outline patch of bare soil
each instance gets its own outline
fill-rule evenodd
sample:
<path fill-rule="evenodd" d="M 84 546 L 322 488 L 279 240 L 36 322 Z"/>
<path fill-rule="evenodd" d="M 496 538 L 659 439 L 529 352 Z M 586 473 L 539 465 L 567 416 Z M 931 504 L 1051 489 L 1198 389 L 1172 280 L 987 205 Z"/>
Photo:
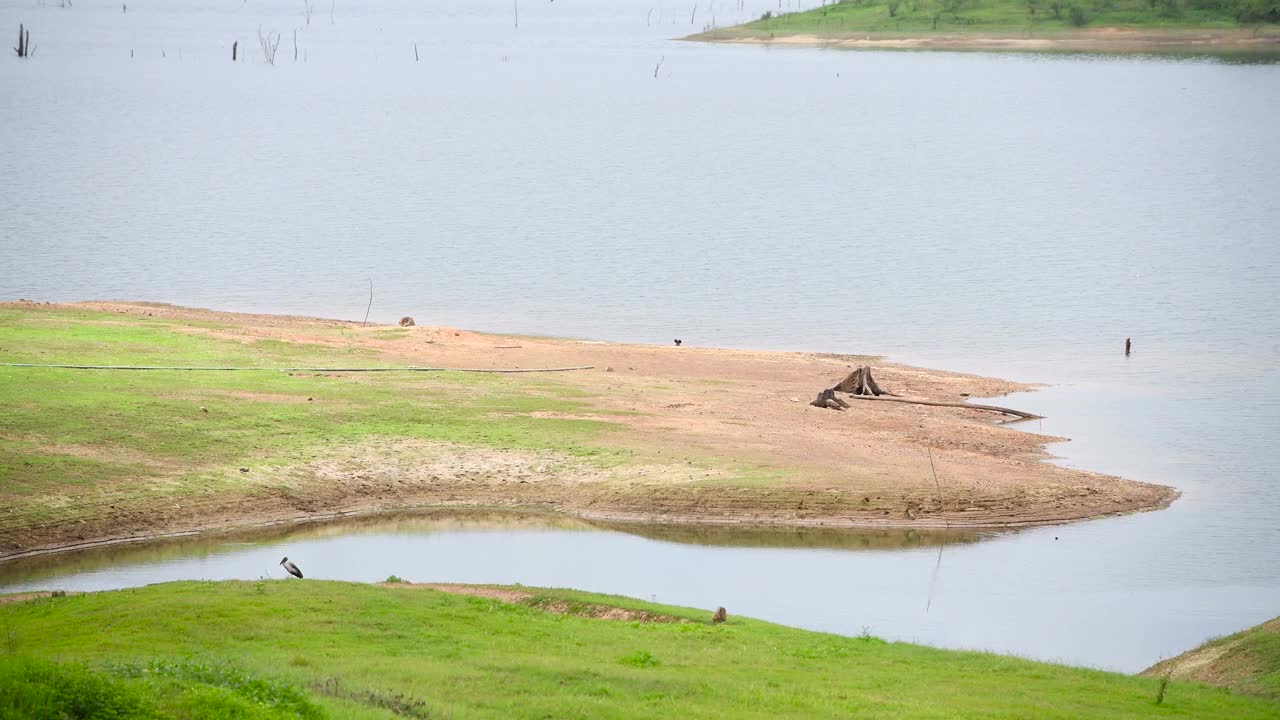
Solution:
<path fill-rule="evenodd" d="M 587 519 L 641 523 L 847 527 L 1000 527 L 1058 522 L 1165 507 L 1177 494 L 1170 488 L 1050 465 L 1044 444 L 1063 440 L 995 424 L 999 416 L 973 409 L 855 401 L 842 413 L 808 405 L 819 389 L 832 386 L 857 365 L 872 362 L 881 386 L 905 396 L 955 402 L 1033 389 L 1020 383 L 880 362 L 873 357 L 700 348 L 689 337 L 683 347 L 629 345 L 562 339 L 500 336 L 419 325 L 387 334 L 387 327 L 309 318 L 236 314 L 149 304 L 94 302 L 75 307 L 192 322 L 183 331 L 253 341 L 262 339 L 352 347 L 377 354 L 386 365 L 488 368 L 595 366 L 588 371 L 515 376 L 533 392 L 568 390 L 593 407 L 580 415 L 557 413 L 553 416 L 590 418 L 617 424 L 607 442 L 635 450 L 635 462 L 602 470 L 550 452 L 508 451 L 401 440 L 371 440 L 356 446 L 328 448 L 314 459 L 288 467 L 242 473 L 227 467 L 222 487 L 241 482 L 246 493 L 210 492 L 176 500 L 148 496 L 144 482 L 171 483 L 162 471 L 131 485 L 58 499 L 83 505 L 75 520 L 21 528 L 7 522 L 0 508 L 0 559 L 58 549 L 240 526 L 266 525 L 423 506 L 542 509 Z"/>
<path fill-rule="evenodd" d="M 377 583 L 383 587 L 408 588 L 425 588 L 453 594 L 488 598 L 510 603 L 524 605 L 555 614 L 569 614 L 596 619 L 644 622 L 677 623 L 690 622 L 683 618 L 593 603 L 573 603 L 557 600 L 542 599 L 530 592 L 500 587 L 477 585 L 426 583 Z"/>
<path fill-rule="evenodd" d="M 1268 695 L 1268 691 L 1255 682 L 1258 676 L 1270 670 L 1262 658 L 1242 648 L 1244 637 L 1237 639 L 1208 643 L 1177 656 L 1160 662 L 1145 670 L 1140 674 L 1152 677 L 1168 677 L 1173 680 L 1197 682 L 1228 688 L 1242 693 Z M 1251 632 L 1280 633 L 1280 616 L 1258 626 Z"/>

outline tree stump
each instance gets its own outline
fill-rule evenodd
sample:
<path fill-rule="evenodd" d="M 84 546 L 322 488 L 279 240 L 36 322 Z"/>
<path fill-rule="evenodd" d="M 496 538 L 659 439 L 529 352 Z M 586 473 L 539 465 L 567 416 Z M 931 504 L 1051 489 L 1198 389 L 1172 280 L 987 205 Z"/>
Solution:
<path fill-rule="evenodd" d="M 894 395 L 883 390 L 873 377 L 869 366 L 860 366 L 832 389 L 853 395 L 866 396 Z"/>
<path fill-rule="evenodd" d="M 825 389 L 820 392 L 815 399 L 810 404 L 815 407 L 831 409 L 842 411 L 850 405 L 836 396 L 835 389 Z"/>

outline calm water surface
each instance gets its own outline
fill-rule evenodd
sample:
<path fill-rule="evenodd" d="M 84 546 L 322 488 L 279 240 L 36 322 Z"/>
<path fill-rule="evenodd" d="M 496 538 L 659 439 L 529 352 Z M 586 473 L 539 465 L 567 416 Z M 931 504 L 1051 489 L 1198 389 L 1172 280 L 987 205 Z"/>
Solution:
<path fill-rule="evenodd" d="M 194 549 L 163 559 L 111 554 L 84 576 L 75 562 L 0 582 L 103 588 L 180 577 L 259 577 L 287 553 L 316 576 L 567 585 L 737 611 L 809 627 L 987 649 L 1129 670 L 1280 613 L 1280 446 L 1280 135 L 1280 65 L 1146 58 L 849 52 L 698 45 L 668 39 L 777 8 L 764 2 L 698 6 L 632 0 L 521 2 L 517 29 L 510 2 L 372 2 L 318 4 L 308 26 L 296 2 L 178 0 L 162 3 L 75 2 L 74 7 L 0 0 L 0 29 L 27 23 L 38 51 L 32 60 L 0 60 L 0 151 L 11 166 L 0 178 L 0 298 L 137 298 L 230 309 L 361 318 L 370 277 L 375 281 L 374 318 L 632 341 L 882 353 L 898 360 L 1054 384 L 1010 402 L 1049 417 L 1031 428 L 1074 439 L 1053 449 L 1065 464 L 1175 485 L 1185 494 L 1170 510 L 948 545 L 934 583 L 937 547 L 715 546 L 595 529 L 407 526 Z M 258 26 L 283 33 L 274 68 L 262 62 Z M 232 65 L 229 46 L 237 39 L 250 61 Z M 1133 336 L 1134 357 L 1116 352 Z"/>

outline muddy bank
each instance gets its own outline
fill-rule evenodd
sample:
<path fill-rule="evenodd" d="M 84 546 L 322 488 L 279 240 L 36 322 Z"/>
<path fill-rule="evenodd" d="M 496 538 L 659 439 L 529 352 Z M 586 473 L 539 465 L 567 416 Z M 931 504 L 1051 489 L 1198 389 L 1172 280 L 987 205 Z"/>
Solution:
<path fill-rule="evenodd" d="M 350 354 L 355 349 L 381 364 L 487 368 L 593 366 L 589 371 L 523 378 L 490 395 L 494 416 L 588 420 L 609 423 L 600 445 L 626 451 L 625 460 L 603 464 L 560 452 L 381 437 L 317 448 L 301 461 L 183 467 L 130 457 L 140 470 L 125 481 L 54 488 L 59 513 L 8 523 L 31 498 L 0 491 L 0 559 L 132 540 L 425 507 L 478 507 L 531 509 L 588 519 L 649 525 L 929 528 L 990 528 L 1052 523 L 1165 507 L 1177 494 L 1170 488 L 1049 465 L 1045 444 L 1061 440 L 995 424 L 999 415 L 962 408 L 858 402 L 843 413 L 808 405 L 818 388 L 829 387 L 860 363 L 873 363 L 881 385 L 904 396 L 950 401 L 995 397 L 1031 387 L 1007 381 L 885 363 L 874 357 L 657 346 L 485 334 L 421 325 L 401 329 L 311 318 L 235 314 L 151 304 L 101 303 L 31 307 L 32 312 L 100 310 L 114 323 L 170 323 L 174 332 L 240 343 L 300 343 Z M 539 410 L 536 400 L 543 392 L 580 398 L 584 408 L 573 412 Z M 435 392 L 449 379 L 415 377 L 405 381 L 407 393 Z M 52 438 L 41 451 L 110 456 L 117 448 L 59 447 Z M 530 392 L 520 406 L 503 411 L 501 402 L 513 392 Z M 244 396 L 232 400 L 285 403 L 291 398 Z M 335 379 L 358 389 L 362 379 Z"/>
<path fill-rule="evenodd" d="M 1136 54 L 1182 53 L 1187 54 L 1280 54 L 1280 31 L 1248 29 L 1205 30 L 1103 28 L 1037 34 L 1024 32 L 899 34 L 895 33 L 856 33 L 768 35 L 736 27 L 710 31 L 690 36 L 684 40 L 707 42 L 870 49 L 964 51 L 1057 52 Z"/>

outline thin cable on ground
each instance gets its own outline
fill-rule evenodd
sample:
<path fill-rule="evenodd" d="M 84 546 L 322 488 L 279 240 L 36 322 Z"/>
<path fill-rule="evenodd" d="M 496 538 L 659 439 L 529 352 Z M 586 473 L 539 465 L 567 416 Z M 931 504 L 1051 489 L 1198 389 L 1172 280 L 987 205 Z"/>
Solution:
<path fill-rule="evenodd" d="M 99 370 L 132 370 L 136 371 L 157 370 L 192 371 L 261 371 L 284 372 L 334 372 L 349 373 L 372 372 L 456 372 L 479 373 L 510 373 L 563 372 L 594 369 L 593 365 L 545 368 L 468 368 L 422 367 L 409 366 L 405 367 L 336 368 L 328 367 L 226 367 L 200 366 L 154 366 L 118 365 L 49 364 L 20 363 L 0 363 L 0 367 Z"/>

